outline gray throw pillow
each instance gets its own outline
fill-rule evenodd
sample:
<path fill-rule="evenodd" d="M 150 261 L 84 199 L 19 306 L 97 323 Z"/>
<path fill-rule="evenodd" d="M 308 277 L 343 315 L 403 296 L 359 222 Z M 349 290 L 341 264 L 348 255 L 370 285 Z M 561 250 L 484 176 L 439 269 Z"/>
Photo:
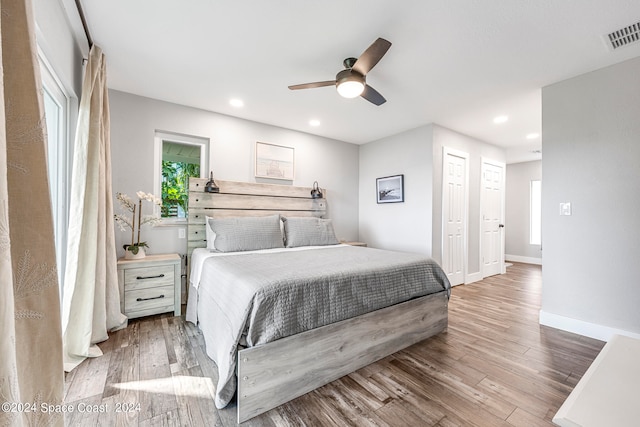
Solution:
<path fill-rule="evenodd" d="M 323 219 L 312 217 L 283 217 L 286 247 L 315 246 L 333 245 L 339 243 L 335 235 L 331 219 Z"/>
<path fill-rule="evenodd" d="M 222 252 L 246 251 L 263 249 L 280 248 L 284 247 L 283 242 L 282 233 L 280 227 L 280 219 L 279 215 L 273 215 L 262 217 L 242 217 L 220 218 L 209 218 L 209 224 L 216 237 L 214 242 L 215 250 Z"/>

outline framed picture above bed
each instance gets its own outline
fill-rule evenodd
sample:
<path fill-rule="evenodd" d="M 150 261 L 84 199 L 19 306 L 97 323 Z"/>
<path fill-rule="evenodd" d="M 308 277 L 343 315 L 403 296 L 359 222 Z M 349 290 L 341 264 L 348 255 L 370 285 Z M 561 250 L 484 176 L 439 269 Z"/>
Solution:
<path fill-rule="evenodd" d="M 255 176 L 261 178 L 288 180 L 292 181 L 294 178 L 294 148 L 261 142 L 256 142 L 255 153 Z"/>
<path fill-rule="evenodd" d="M 391 203 L 404 202 L 404 175 L 397 175 L 379 178 L 376 179 L 377 203 Z"/>

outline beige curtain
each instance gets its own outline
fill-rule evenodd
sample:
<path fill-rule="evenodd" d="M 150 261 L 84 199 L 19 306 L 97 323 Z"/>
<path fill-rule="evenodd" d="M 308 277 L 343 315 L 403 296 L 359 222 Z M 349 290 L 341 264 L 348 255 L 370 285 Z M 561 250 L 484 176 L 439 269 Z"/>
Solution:
<path fill-rule="evenodd" d="M 0 75 L 0 337 L 0 403 L 9 402 L 0 409 L 0 425 L 63 425 L 62 414 L 45 414 L 41 411 L 29 412 L 11 411 L 19 407 L 10 405 L 32 401 L 39 410 L 41 404 L 61 404 L 63 395 L 62 345 L 60 324 L 59 293 L 56 268 L 53 225 L 47 174 L 44 112 L 41 94 L 41 82 L 35 44 L 33 11 L 30 0 L 0 0 L 0 30 L 3 71 Z"/>
<path fill-rule="evenodd" d="M 127 319 L 120 311 L 120 299 L 118 287 L 112 199 L 110 152 L 110 122 L 105 57 L 100 48 L 94 45 L 91 49 L 83 83 L 74 151 L 66 268 L 65 275 L 62 325 L 64 333 L 64 369 L 69 372 L 86 358 L 100 356 L 103 352 L 94 344 L 108 339 L 107 331 L 125 327 Z"/>

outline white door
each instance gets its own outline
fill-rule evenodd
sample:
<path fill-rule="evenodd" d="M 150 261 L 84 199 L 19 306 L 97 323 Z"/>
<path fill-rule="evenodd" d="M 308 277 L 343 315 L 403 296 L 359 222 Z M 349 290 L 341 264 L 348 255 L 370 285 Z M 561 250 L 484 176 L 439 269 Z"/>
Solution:
<path fill-rule="evenodd" d="M 466 222 L 467 190 L 467 162 L 468 154 L 451 150 L 445 148 L 443 159 L 443 240 L 442 265 L 452 286 L 464 283 L 466 251 L 466 235 L 467 231 Z"/>
<path fill-rule="evenodd" d="M 483 159 L 482 166 L 482 188 L 481 201 L 482 221 L 481 226 L 482 254 L 482 269 L 483 277 L 504 273 L 504 201 L 505 179 L 505 167 L 504 163 L 496 162 Z"/>

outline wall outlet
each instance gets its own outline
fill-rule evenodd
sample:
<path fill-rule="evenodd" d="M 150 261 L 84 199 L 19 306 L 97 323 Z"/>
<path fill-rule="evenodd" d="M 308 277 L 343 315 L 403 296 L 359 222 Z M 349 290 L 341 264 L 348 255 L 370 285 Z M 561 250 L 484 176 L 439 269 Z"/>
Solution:
<path fill-rule="evenodd" d="M 569 216 L 572 214 L 571 211 L 571 203 L 569 202 L 563 202 L 565 203 L 560 203 L 560 215 L 563 216 Z"/>
<path fill-rule="evenodd" d="M 178 228 L 178 238 L 181 239 L 185 239 L 186 237 L 186 230 L 184 228 L 180 228 L 179 230 Z"/>

